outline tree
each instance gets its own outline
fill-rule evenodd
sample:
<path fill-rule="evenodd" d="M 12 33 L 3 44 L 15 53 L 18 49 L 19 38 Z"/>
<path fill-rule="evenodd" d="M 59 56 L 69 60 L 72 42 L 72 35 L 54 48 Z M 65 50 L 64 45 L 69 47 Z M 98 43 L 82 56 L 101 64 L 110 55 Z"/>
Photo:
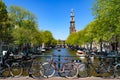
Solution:
<path fill-rule="evenodd" d="M 97 28 L 95 20 L 91 22 L 84 28 L 84 40 L 86 44 L 90 44 L 90 49 L 92 49 L 92 45 L 93 41 L 96 41 L 97 39 L 96 40 L 97 36 L 96 38 L 97 34 L 96 35 L 97 31 L 96 33 L 97 29 Z"/>
<path fill-rule="evenodd" d="M 6 42 L 8 40 L 8 36 L 7 38 L 8 34 L 7 36 L 9 30 L 7 24 L 8 15 L 6 14 L 8 13 L 6 9 L 6 5 L 1 1 L 3 0 L 0 0 L 0 39 L 2 42 Z"/>
<path fill-rule="evenodd" d="M 31 43 L 34 45 L 41 45 L 43 42 L 43 35 L 42 31 L 38 30 L 32 30 L 30 40 L 31 40 L 30 44 Z"/>
<path fill-rule="evenodd" d="M 38 30 L 38 28 L 36 18 L 32 13 L 20 7 L 16 6 L 10 6 L 9 11 L 8 9 L 9 13 L 9 16 L 12 22 L 12 25 L 13 23 L 15 27 L 13 29 L 13 33 L 12 33 L 14 40 L 15 44 L 21 45 L 24 44 L 41 45 L 43 43 L 47 44 L 48 45 L 52 43 L 53 43 L 54 39 L 51 32 L 49 31 L 42 31 Z"/>
<path fill-rule="evenodd" d="M 35 29 L 36 25 L 36 22 L 37 24 L 35 15 L 28 11 L 18 6 L 10 6 L 8 10 L 9 12 L 9 16 L 11 19 L 14 25 L 17 25 L 19 27 L 26 27 L 30 28 L 34 27 Z"/>
<path fill-rule="evenodd" d="M 66 40 L 66 43 L 70 45 L 73 45 L 77 44 L 77 39 L 78 35 L 77 37 L 77 32 L 75 33 L 73 33 L 68 36 Z"/>
<path fill-rule="evenodd" d="M 31 30 L 26 29 L 22 27 L 20 28 L 18 28 L 14 29 L 13 33 L 11 34 L 15 36 L 13 36 L 14 40 L 14 43 L 19 45 L 25 43 L 30 43 L 30 37 L 32 33 Z"/>
<path fill-rule="evenodd" d="M 51 45 L 49 44 L 54 43 L 51 41 L 54 41 L 54 39 L 51 32 L 47 30 L 45 31 L 43 31 L 43 43 L 47 44 L 45 45 Z"/>
<path fill-rule="evenodd" d="M 77 37 L 78 35 L 77 40 L 78 43 L 76 44 L 83 45 L 84 45 L 86 40 L 85 36 L 85 32 L 84 34 L 85 30 L 80 30 L 79 32 L 78 30 L 78 33 Z"/>
<path fill-rule="evenodd" d="M 36 17 L 30 12 L 20 7 L 16 6 L 10 6 L 8 12 L 9 10 L 9 17 L 11 20 L 11 24 L 13 24 L 13 26 L 14 26 L 12 35 L 14 39 L 15 44 L 20 44 L 18 45 L 22 44 L 26 43 L 24 44 L 29 43 L 36 44 L 41 42 L 42 44 L 41 40 L 42 42 L 42 38 L 39 36 L 41 36 L 37 28 L 37 26 Z"/>
<path fill-rule="evenodd" d="M 42 44 L 42 40 L 43 36 L 42 38 L 42 32 L 37 30 L 25 29 L 27 28 L 19 27 L 21 28 L 17 28 L 13 31 L 12 35 L 15 35 L 13 36 L 14 40 L 14 43 L 18 45 L 21 45 L 25 43 L 26 44 L 32 44 L 33 45 Z"/>
<path fill-rule="evenodd" d="M 105 37 L 102 39 L 108 38 L 105 40 L 108 40 L 113 43 L 115 43 L 113 42 L 117 43 L 119 34 L 120 33 L 119 28 L 120 30 L 120 4 L 119 6 L 120 0 L 96 0 L 94 5 L 93 8 L 93 12 L 95 16 L 95 17 L 98 21 L 99 26 L 103 28 L 101 28 L 102 30 L 100 31 L 100 35 L 102 32 L 106 33 L 102 36 Z M 113 36 L 116 36 L 116 41 L 113 41 Z M 117 50 L 117 47 L 116 48 Z"/>

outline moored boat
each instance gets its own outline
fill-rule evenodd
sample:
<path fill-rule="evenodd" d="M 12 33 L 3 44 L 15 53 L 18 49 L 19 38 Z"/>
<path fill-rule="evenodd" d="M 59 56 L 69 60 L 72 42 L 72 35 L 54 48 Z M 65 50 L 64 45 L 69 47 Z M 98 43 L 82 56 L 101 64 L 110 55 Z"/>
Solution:
<path fill-rule="evenodd" d="M 42 47 L 41 52 L 45 52 L 46 50 L 47 49 L 43 48 Z"/>
<path fill-rule="evenodd" d="M 81 58 L 85 58 L 86 53 L 84 51 L 78 50 L 77 49 L 76 55 L 80 57 Z"/>

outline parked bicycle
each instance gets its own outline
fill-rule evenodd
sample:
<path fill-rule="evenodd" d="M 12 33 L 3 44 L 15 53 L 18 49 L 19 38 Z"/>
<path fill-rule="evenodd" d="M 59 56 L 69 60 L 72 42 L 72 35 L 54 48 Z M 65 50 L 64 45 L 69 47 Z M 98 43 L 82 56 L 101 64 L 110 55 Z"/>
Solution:
<path fill-rule="evenodd" d="M 112 75 L 116 78 L 120 78 L 120 55 L 116 55 L 111 57 L 114 59 L 114 75 Z"/>
<path fill-rule="evenodd" d="M 24 55 L 13 55 L 13 57 L 10 64 L 10 71 L 11 75 L 15 77 L 19 77 L 23 75 L 23 72 L 27 71 L 29 75 L 29 68 L 30 68 L 32 63 L 32 59 L 31 56 L 26 55 L 22 56 Z"/>
<path fill-rule="evenodd" d="M 83 71 L 79 71 L 80 73 L 85 75 L 87 76 L 85 77 L 89 76 L 93 76 L 91 75 L 97 76 L 95 75 L 99 76 L 97 75 L 102 76 L 113 76 L 114 72 L 114 66 L 111 61 L 106 61 L 108 58 L 104 56 L 96 56 L 94 57 L 98 60 L 96 62 L 92 62 L 91 60 L 91 56 L 88 54 L 84 57 L 86 57 L 86 62 L 83 64 L 85 64 L 85 68 L 86 68 L 84 72 L 84 74 Z"/>
<path fill-rule="evenodd" d="M 2 59 L 2 55 L 1 57 L 0 60 L 1 58 L 0 65 L 0 76 L 6 78 L 10 76 L 10 68 L 9 64 L 6 63 L 6 60 L 3 64 Z"/>
<path fill-rule="evenodd" d="M 114 73 L 114 77 L 119 78 L 120 78 L 120 63 L 119 63 L 113 68 L 115 68 Z"/>
<path fill-rule="evenodd" d="M 16 77 L 20 77 L 21 76 L 23 71 L 21 59 L 23 58 L 18 55 L 14 55 L 13 52 L 12 52 L 9 50 L 8 50 L 4 53 L 2 63 L 5 64 L 9 65 L 9 71 L 11 76 Z"/>
<path fill-rule="evenodd" d="M 78 71 L 77 67 L 74 62 L 70 61 L 69 62 L 67 58 L 64 58 L 65 61 L 68 61 L 66 62 L 64 62 L 64 63 L 60 61 L 62 59 L 60 58 L 64 56 L 58 55 L 52 55 L 50 60 L 48 62 L 44 62 L 42 65 L 43 69 L 43 73 L 42 71 L 44 77 L 49 78 L 47 77 L 51 77 L 56 73 L 54 72 L 58 71 L 58 75 L 63 77 L 63 76 L 67 78 L 73 78 L 77 77 L 78 73 Z M 58 60 L 54 61 L 56 60 L 53 58 L 58 57 Z"/>
<path fill-rule="evenodd" d="M 22 75 L 24 68 L 23 69 L 24 66 L 22 60 L 22 58 L 15 58 L 11 60 L 10 63 L 10 72 L 11 76 L 16 77 L 20 77 Z M 13 57 L 20 57 L 16 55 L 16 56 Z"/>
<path fill-rule="evenodd" d="M 12 52 L 8 50 L 7 52 L 6 50 L 4 54 L 6 54 L 2 56 L 1 63 L 1 69 L 5 69 L 3 68 L 6 67 L 8 67 L 9 72 L 8 70 L 9 73 L 9 76 L 16 77 L 20 77 L 22 74 L 24 70 L 24 63 L 23 65 L 24 61 L 23 56 L 21 55 L 14 55 L 13 52 Z M 0 72 L 1 71 L 3 70 L 0 70 Z M 5 66 L 5 65 L 6 65 L 7 66 Z M 3 73 L 2 72 L 2 74 L 3 74 Z M 6 75 L 7 75 L 7 74 L 6 73 Z"/>
<path fill-rule="evenodd" d="M 30 67 L 28 71 L 29 76 L 33 78 L 38 78 L 43 77 L 43 76 L 44 72 L 43 74 L 44 70 L 43 65 L 42 64 L 44 63 L 38 60 L 37 61 L 37 57 L 44 57 L 42 56 L 43 55 L 39 56 L 32 57 L 30 61 L 31 63 Z"/>

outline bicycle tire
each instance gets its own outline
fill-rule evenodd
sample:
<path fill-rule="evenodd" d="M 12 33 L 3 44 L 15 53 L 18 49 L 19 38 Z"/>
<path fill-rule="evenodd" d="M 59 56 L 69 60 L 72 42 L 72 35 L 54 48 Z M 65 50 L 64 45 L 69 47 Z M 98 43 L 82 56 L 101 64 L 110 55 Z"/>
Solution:
<path fill-rule="evenodd" d="M 114 77 L 120 78 L 120 64 L 117 64 L 115 67 L 114 73 Z"/>
<path fill-rule="evenodd" d="M 63 65 L 63 67 L 64 73 L 66 78 L 73 78 L 77 77 L 78 73 L 78 69 L 76 65 L 75 64 L 70 62 L 71 63 L 67 63 Z"/>
<path fill-rule="evenodd" d="M 96 70 L 97 74 L 98 74 L 103 77 L 107 77 L 115 75 L 114 74 L 114 66 L 111 64 L 103 63 L 99 63 L 97 67 L 96 65 Z"/>
<path fill-rule="evenodd" d="M 14 77 L 20 77 L 21 76 L 23 72 L 23 68 L 22 64 L 21 64 L 18 62 L 13 62 L 11 65 L 10 70 L 10 74 Z"/>
<path fill-rule="evenodd" d="M 43 77 L 48 78 L 52 77 L 55 73 L 55 69 L 54 65 L 53 65 L 48 62 L 44 62 L 42 65 L 44 70 L 42 71 L 43 75 Z"/>
<path fill-rule="evenodd" d="M 32 62 L 32 67 L 31 65 L 30 72 L 28 73 L 32 74 L 32 77 L 35 78 L 41 78 L 39 77 L 43 76 L 42 71 L 43 69 L 41 63 L 37 62 Z"/>
<path fill-rule="evenodd" d="M 87 65 L 85 64 L 80 64 L 78 68 L 78 73 L 79 77 L 88 77 L 89 75 L 89 69 Z"/>
<path fill-rule="evenodd" d="M 10 68 L 8 64 L 5 64 L 3 69 L 2 70 L 2 76 L 5 78 L 10 77 Z"/>

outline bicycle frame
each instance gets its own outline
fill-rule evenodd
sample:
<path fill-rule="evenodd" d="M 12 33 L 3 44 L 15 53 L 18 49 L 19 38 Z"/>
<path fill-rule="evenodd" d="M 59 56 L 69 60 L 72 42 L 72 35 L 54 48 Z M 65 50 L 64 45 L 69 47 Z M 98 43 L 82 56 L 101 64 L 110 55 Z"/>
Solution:
<path fill-rule="evenodd" d="M 63 68 L 67 63 L 69 63 L 69 62 L 64 63 L 64 62 L 61 62 L 61 59 L 60 60 L 61 56 L 59 55 L 58 56 L 52 56 L 51 59 L 49 62 L 50 65 L 53 65 L 55 70 L 58 71 L 58 73 L 63 73 L 64 72 L 64 68 Z M 58 61 L 54 61 L 54 58 L 53 57 L 58 57 Z M 66 61 L 69 59 L 64 58 L 64 60 L 66 60 Z M 62 65 L 61 64 L 62 64 Z M 62 67 L 61 67 L 62 66 Z"/>
<path fill-rule="evenodd" d="M 86 56 L 87 60 L 87 67 L 90 68 L 90 65 L 92 67 L 95 72 L 95 73 L 99 74 L 108 73 L 110 74 L 112 69 L 114 69 L 114 66 L 113 66 L 109 63 L 103 61 L 104 57 L 103 59 L 102 57 L 100 61 L 99 59 L 100 63 L 98 61 L 97 64 L 92 63 L 91 58 L 90 60 L 90 56 Z M 96 58 L 100 58 L 100 56 L 96 56 Z M 105 56 L 105 58 L 106 58 L 106 57 Z"/>
<path fill-rule="evenodd" d="M 75 66 L 74 62 L 70 61 L 61 63 L 63 62 L 61 62 L 61 57 L 64 57 L 59 55 L 58 56 L 52 55 L 50 60 L 47 62 L 43 63 L 43 66 L 45 73 L 44 77 L 51 77 L 56 73 L 54 72 L 58 71 L 58 75 L 63 77 L 72 78 L 76 77 L 77 73 L 78 75 L 78 70 L 76 64 Z M 55 59 L 53 58 L 58 57 L 57 61 L 55 61 Z M 65 58 L 63 59 L 66 61 L 69 59 Z"/>
<path fill-rule="evenodd" d="M 6 60 L 4 64 L 0 63 L 0 69 L 1 67 L 0 71 L 0 75 L 3 77 L 9 77 L 10 75 L 10 68 L 9 64 L 6 63 Z M 5 76 L 4 74 L 5 71 Z"/>

